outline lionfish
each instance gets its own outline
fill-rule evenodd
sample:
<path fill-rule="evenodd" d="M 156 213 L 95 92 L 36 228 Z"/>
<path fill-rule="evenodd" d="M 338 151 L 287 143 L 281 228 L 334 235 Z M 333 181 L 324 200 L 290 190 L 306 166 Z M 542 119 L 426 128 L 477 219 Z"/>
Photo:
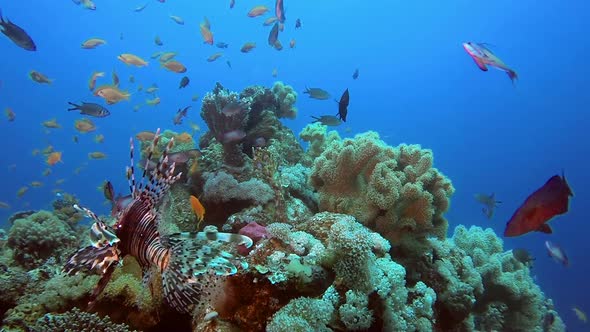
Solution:
<path fill-rule="evenodd" d="M 116 221 L 112 227 L 99 218 L 89 209 L 75 205 L 75 208 L 84 213 L 94 221 L 90 233 L 91 245 L 79 250 L 69 259 L 64 268 L 68 274 L 76 273 L 84 268 L 97 272 L 101 277 L 91 295 L 89 304 L 91 308 L 108 283 L 115 269 L 126 255 L 134 256 L 141 267 L 145 278 L 155 268 L 161 274 L 164 298 L 169 305 L 181 313 L 188 312 L 191 305 L 197 303 L 204 292 L 204 279 L 209 272 L 224 276 L 237 273 L 237 267 L 246 264 L 221 248 L 222 242 L 251 247 L 252 241 L 249 237 L 228 233 L 220 233 L 213 227 L 197 233 L 180 233 L 168 235 L 160 235 L 157 228 L 161 218 L 159 204 L 171 185 L 180 178 L 181 173 L 174 175 L 175 163 L 169 164 L 168 154 L 173 144 L 173 139 L 168 143 L 155 168 L 144 167 L 140 183 L 136 184 L 134 168 L 134 142 L 130 138 L 130 164 L 127 168 L 127 174 L 132 200 L 115 216 Z M 151 158 L 160 137 L 159 128 L 148 150 L 147 163 Z"/>

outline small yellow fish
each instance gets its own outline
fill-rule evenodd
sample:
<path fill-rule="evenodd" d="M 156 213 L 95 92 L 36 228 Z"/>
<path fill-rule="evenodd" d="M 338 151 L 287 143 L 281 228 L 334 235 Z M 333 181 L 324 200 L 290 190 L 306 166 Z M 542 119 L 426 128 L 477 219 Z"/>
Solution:
<path fill-rule="evenodd" d="M 143 67 L 149 65 L 146 61 L 139 57 L 133 54 L 127 53 L 123 53 L 125 54 L 119 54 L 118 59 L 128 65 L 133 65 L 137 67 Z"/>
<path fill-rule="evenodd" d="M 17 197 L 19 198 L 23 197 L 28 190 L 29 188 L 26 186 L 24 186 L 20 188 L 17 192 Z"/>
<path fill-rule="evenodd" d="M 572 309 L 579 320 L 583 322 L 583 323 L 587 323 L 587 317 L 586 313 L 577 307 L 573 307 Z"/>
<path fill-rule="evenodd" d="M 106 159 L 107 157 L 107 155 L 105 153 L 101 152 L 92 152 L 88 154 L 89 159 Z"/>
<path fill-rule="evenodd" d="M 51 129 L 61 128 L 61 126 L 54 117 L 53 119 L 49 120 L 43 122 L 42 125 L 47 128 L 53 128 Z"/>
<path fill-rule="evenodd" d="M 94 137 L 94 141 L 99 144 L 104 142 L 104 135 L 102 134 L 98 134 Z"/>
<path fill-rule="evenodd" d="M 60 185 L 64 183 L 65 181 L 65 179 L 59 179 L 55 181 L 55 185 Z"/>
<path fill-rule="evenodd" d="M 161 101 L 159 97 L 155 97 L 157 98 L 151 99 L 146 100 L 146 104 L 151 106 L 155 106 L 161 103 L 159 102 Z"/>
<path fill-rule="evenodd" d="M 43 183 L 39 181 L 32 181 L 30 185 L 31 185 L 31 187 L 37 188 L 43 186 Z"/>
<path fill-rule="evenodd" d="M 93 49 L 97 47 L 98 46 L 106 44 L 106 42 L 104 39 L 96 38 L 90 38 L 83 42 L 81 46 L 84 49 Z"/>
<path fill-rule="evenodd" d="M 191 100 L 194 101 L 198 101 L 200 97 L 198 94 L 196 94 L 192 96 Z"/>
<path fill-rule="evenodd" d="M 46 76 L 38 71 L 33 70 L 29 72 L 29 77 L 34 81 L 41 84 L 50 84 L 54 81 Z"/>
<path fill-rule="evenodd" d="M 175 52 L 164 52 L 166 53 L 162 53 L 159 58 L 159 61 L 163 63 L 166 62 L 167 62 L 176 56 L 178 54 Z"/>

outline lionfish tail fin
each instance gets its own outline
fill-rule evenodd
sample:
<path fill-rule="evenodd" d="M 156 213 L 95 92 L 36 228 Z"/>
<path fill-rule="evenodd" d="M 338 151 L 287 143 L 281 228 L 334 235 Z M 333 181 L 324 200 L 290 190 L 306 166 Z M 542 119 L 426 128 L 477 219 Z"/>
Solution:
<path fill-rule="evenodd" d="M 203 302 L 202 295 L 212 293 L 212 289 L 218 289 L 216 281 L 225 276 L 236 274 L 239 267 L 246 268 L 247 264 L 223 248 L 227 242 L 234 244 L 251 244 L 252 240 L 244 236 L 233 234 L 221 233 L 209 231 L 196 233 L 181 233 L 173 234 L 162 237 L 162 243 L 171 250 L 169 263 L 163 273 L 164 295 L 170 305 L 180 312 L 185 312 L 190 305 Z"/>
<path fill-rule="evenodd" d="M 130 165 L 127 169 L 127 176 L 131 192 L 133 198 L 140 198 L 148 200 L 151 206 L 155 207 L 168 190 L 171 185 L 179 179 L 182 173 L 174 175 L 175 167 L 175 163 L 169 164 L 168 155 L 174 143 L 174 139 L 170 140 L 167 145 L 155 167 L 150 172 L 150 163 L 160 139 L 160 128 L 158 128 L 151 144 L 147 152 L 147 156 L 143 171 L 139 185 L 136 184 L 134 168 L 134 145 L 132 137 L 130 140 Z"/>

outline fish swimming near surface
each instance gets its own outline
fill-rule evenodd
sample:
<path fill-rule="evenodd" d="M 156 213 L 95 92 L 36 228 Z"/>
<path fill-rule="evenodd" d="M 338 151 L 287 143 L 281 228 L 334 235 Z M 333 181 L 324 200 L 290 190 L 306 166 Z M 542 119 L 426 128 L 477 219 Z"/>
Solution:
<path fill-rule="evenodd" d="M 346 122 L 347 115 L 348 111 L 349 101 L 349 91 L 347 88 L 342 95 L 339 101 L 337 101 L 339 106 L 338 109 L 338 117 L 344 122 Z"/>
<path fill-rule="evenodd" d="M 13 23 L 9 19 L 5 20 L 2 16 L 2 12 L 0 10 L 0 31 L 18 46 L 28 51 L 36 51 L 37 49 L 36 45 L 32 39 L 24 29 Z"/>
<path fill-rule="evenodd" d="M 67 109 L 70 111 L 79 110 L 81 115 L 85 115 L 102 118 L 110 115 L 110 111 L 104 107 L 98 104 L 94 103 L 88 103 L 84 102 L 80 105 L 70 102 L 67 103 L 74 107 Z"/>
<path fill-rule="evenodd" d="M 518 76 L 516 72 L 509 67 L 501 60 L 487 47 L 485 43 L 479 43 L 467 42 L 463 43 L 463 47 L 475 62 L 478 67 L 483 71 L 488 71 L 488 66 L 493 67 L 506 72 L 508 76 L 511 80 L 514 83 Z"/>
<path fill-rule="evenodd" d="M 540 188 L 530 195 L 520 207 L 515 212 L 507 224 L 505 229 L 504 236 L 509 237 L 519 236 L 530 232 L 535 231 L 551 234 L 552 230 L 547 223 L 555 216 L 563 214 L 567 212 L 569 207 L 569 197 L 574 196 L 564 176 L 554 175 Z"/>
<path fill-rule="evenodd" d="M 342 123 L 341 119 L 335 116 L 329 115 L 323 115 L 319 117 L 311 116 L 314 120 L 312 123 L 321 123 L 322 125 L 331 126 L 338 126 Z"/>
<path fill-rule="evenodd" d="M 229 44 L 228 44 L 224 42 L 217 42 L 216 45 L 216 47 L 223 49 L 228 48 Z"/>
<path fill-rule="evenodd" d="M 358 79 L 359 75 L 359 70 L 358 68 L 356 69 L 355 70 L 352 76 L 352 77 L 354 80 Z"/>
<path fill-rule="evenodd" d="M 101 277 L 90 297 L 89 306 L 93 306 L 95 301 L 107 285 L 113 273 L 125 256 L 133 256 L 141 267 L 145 277 L 151 268 L 157 269 L 162 279 L 164 297 L 169 306 L 182 313 L 190 312 L 191 306 L 206 294 L 204 282 L 207 273 L 212 272 L 218 275 L 231 275 L 237 273 L 239 267 L 246 264 L 230 253 L 223 250 L 222 244 L 227 243 L 251 247 L 252 241 L 249 237 L 237 234 L 221 233 L 213 228 L 206 228 L 203 233 L 180 233 L 168 235 L 160 235 L 157 228 L 162 214 L 159 205 L 173 183 L 179 179 L 181 174 L 174 175 L 176 163 L 169 163 L 168 154 L 175 140 L 171 139 L 152 172 L 144 172 L 139 185 L 135 181 L 133 157 L 134 153 L 133 140 L 131 140 L 131 163 L 127 171 L 132 199 L 115 217 L 116 221 L 112 227 L 98 217 L 89 209 L 75 205 L 75 208 L 84 213 L 94 221 L 90 231 L 91 245 L 79 250 L 69 259 L 64 268 L 68 274 L 73 274 L 83 269 L 93 270 L 99 273 Z M 151 158 L 160 138 L 159 128 L 148 152 L 148 160 Z"/>
<path fill-rule="evenodd" d="M 298 18 L 297 17 L 295 24 L 295 28 L 297 29 L 301 28 L 301 20 Z"/>
<path fill-rule="evenodd" d="M 564 250 L 559 246 L 549 241 L 545 241 L 545 246 L 548 252 L 548 255 L 556 261 L 556 262 L 561 264 L 565 266 L 569 266 L 569 260 Z"/>
<path fill-rule="evenodd" d="M 489 195 L 483 194 L 475 194 L 474 197 L 477 201 L 484 205 L 482 209 L 482 211 L 487 218 L 490 219 L 493 217 L 494 211 L 495 209 L 501 201 L 496 201 L 495 198 L 495 194 L 493 193 Z"/>
<path fill-rule="evenodd" d="M 321 100 L 326 100 L 330 98 L 330 94 L 326 91 L 320 88 L 307 88 L 306 86 L 306 90 L 302 93 L 307 94 L 308 94 L 310 98 Z"/>
<path fill-rule="evenodd" d="M 187 113 L 191 106 L 188 106 L 183 109 L 179 109 L 173 119 L 173 123 L 174 125 L 178 125 L 182 124 L 182 122 L 183 118 L 187 116 Z"/>

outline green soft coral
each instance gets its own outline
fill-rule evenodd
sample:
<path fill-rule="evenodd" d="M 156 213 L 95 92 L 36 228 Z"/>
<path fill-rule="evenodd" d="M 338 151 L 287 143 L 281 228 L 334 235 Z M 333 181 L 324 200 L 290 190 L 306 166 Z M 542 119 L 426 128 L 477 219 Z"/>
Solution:
<path fill-rule="evenodd" d="M 290 86 L 283 83 L 283 82 L 278 81 L 273 84 L 272 91 L 279 105 L 276 114 L 278 118 L 284 118 L 295 119 L 297 115 L 297 108 L 294 106 L 297 100 L 297 94 L 294 89 Z"/>
<path fill-rule="evenodd" d="M 67 223 L 50 212 L 42 210 L 27 217 L 15 220 L 9 232 L 7 243 L 9 247 L 13 249 L 14 259 L 20 266 L 27 268 L 33 268 L 41 266 L 48 259 L 53 256 L 59 263 L 65 257 L 70 249 L 78 247 L 79 243 L 79 239 L 77 235 Z"/>

